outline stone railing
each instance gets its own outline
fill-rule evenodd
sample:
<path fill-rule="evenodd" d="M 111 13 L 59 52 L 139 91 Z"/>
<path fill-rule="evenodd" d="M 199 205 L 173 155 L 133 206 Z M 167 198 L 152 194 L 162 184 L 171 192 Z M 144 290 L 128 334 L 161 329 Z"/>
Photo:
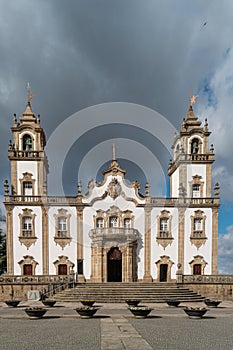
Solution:
<path fill-rule="evenodd" d="M 96 239 L 100 238 L 107 239 L 112 239 L 114 238 L 118 240 L 124 239 L 125 240 L 133 240 L 133 241 L 139 238 L 139 232 L 137 229 L 131 228 L 124 228 L 118 227 L 114 228 L 110 227 L 112 228 L 97 228 L 90 230 L 89 235 L 92 239 Z"/>
<path fill-rule="evenodd" d="M 25 204 L 42 205 L 60 205 L 64 204 L 69 205 L 77 205 L 77 202 L 76 197 L 72 197 L 52 196 L 29 196 L 13 195 L 15 196 L 9 195 L 11 196 L 5 196 L 5 202 L 14 203 L 25 205 Z"/>
<path fill-rule="evenodd" d="M 201 284 L 199 283 L 208 284 L 233 284 L 233 275 L 183 275 L 182 278 L 182 282 L 185 283 L 189 283 L 193 284 L 196 283 Z"/>
<path fill-rule="evenodd" d="M 5 283 L 14 284 L 37 284 L 35 283 L 42 284 L 47 284 L 60 283 L 60 284 L 69 282 L 73 282 L 75 280 L 75 276 L 76 275 L 73 274 L 69 275 L 35 275 L 29 276 L 23 275 L 25 276 L 17 275 L 6 275 L 0 276 L 0 284 L 7 284 Z"/>
<path fill-rule="evenodd" d="M 18 151 L 20 150 L 15 150 L 11 149 L 13 150 L 9 150 L 9 157 L 12 158 L 39 158 L 44 157 L 44 151 L 40 151 L 26 150 Z"/>
<path fill-rule="evenodd" d="M 174 207 L 182 205 L 184 205 L 188 207 L 191 206 L 208 206 L 214 204 L 214 198 L 210 197 L 211 198 L 189 198 L 185 197 L 161 198 L 153 198 L 153 196 L 150 200 L 149 204 L 152 204 L 150 205 L 160 207 L 164 206 L 169 207 Z"/>

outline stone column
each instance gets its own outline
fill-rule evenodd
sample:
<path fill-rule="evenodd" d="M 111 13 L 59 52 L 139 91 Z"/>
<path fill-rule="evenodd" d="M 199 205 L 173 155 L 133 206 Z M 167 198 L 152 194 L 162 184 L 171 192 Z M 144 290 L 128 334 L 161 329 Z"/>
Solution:
<path fill-rule="evenodd" d="M 127 281 L 126 272 L 126 248 L 124 247 L 121 248 L 122 256 L 122 282 L 126 282 Z"/>
<path fill-rule="evenodd" d="M 107 248 L 103 248 L 103 259 L 102 257 L 103 261 L 103 282 L 107 282 Z"/>
<path fill-rule="evenodd" d="M 48 222 L 48 215 L 49 207 L 47 206 L 43 206 L 41 207 L 42 213 L 42 270 L 44 275 L 49 275 L 49 241 Z"/>
<path fill-rule="evenodd" d="M 14 273 L 14 260 L 13 241 L 13 206 L 9 205 L 5 205 L 6 209 L 6 232 L 7 252 L 7 272 L 9 275 L 13 275 Z"/>
<path fill-rule="evenodd" d="M 183 207 L 179 207 L 178 210 L 178 263 L 180 267 L 180 271 L 183 275 L 184 271 L 184 238 L 185 226 L 184 228 L 185 222 L 185 217 L 184 219 L 185 212 L 185 208 Z"/>
<path fill-rule="evenodd" d="M 144 247 L 144 273 L 143 282 L 152 282 L 151 269 L 151 208 L 145 207 L 144 214 L 145 212 L 145 233 L 144 238 L 145 236 Z"/>
<path fill-rule="evenodd" d="M 218 274 L 218 207 L 217 209 L 216 207 L 212 209 L 212 259 L 211 274 L 216 275 Z"/>
<path fill-rule="evenodd" d="M 96 266 L 97 273 L 96 277 L 98 282 L 103 282 L 103 256 L 102 247 L 97 247 L 97 268 Z"/>

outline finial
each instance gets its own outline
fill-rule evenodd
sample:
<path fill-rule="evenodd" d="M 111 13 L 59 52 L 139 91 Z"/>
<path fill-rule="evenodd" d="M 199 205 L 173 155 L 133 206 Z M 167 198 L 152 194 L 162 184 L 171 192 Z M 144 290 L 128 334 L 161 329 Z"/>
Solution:
<path fill-rule="evenodd" d="M 199 95 L 194 96 L 196 95 L 193 95 L 192 91 L 190 91 L 190 106 L 191 108 L 194 103 L 195 103 L 198 96 Z"/>
<path fill-rule="evenodd" d="M 150 196 L 150 192 L 149 194 L 150 190 L 150 187 L 148 182 L 146 182 L 145 191 L 145 196 L 148 197 Z"/>
<path fill-rule="evenodd" d="M 112 144 L 112 159 L 113 161 L 116 160 L 116 148 L 115 144 Z"/>
<path fill-rule="evenodd" d="M 5 180 L 4 183 L 4 189 L 5 195 L 9 195 L 9 187 L 8 180 Z"/>
<path fill-rule="evenodd" d="M 8 150 L 12 150 L 13 148 L 12 141 L 10 140 L 9 139 Z"/>
<path fill-rule="evenodd" d="M 17 117 L 15 112 L 14 115 L 14 126 L 17 126 Z"/>
<path fill-rule="evenodd" d="M 31 88 L 29 83 L 29 81 L 27 85 L 28 95 L 28 102 L 30 102 L 35 95 L 34 93 L 31 93 Z"/>
<path fill-rule="evenodd" d="M 82 185 L 80 179 L 78 182 L 78 188 L 77 186 L 78 191 L 78 195 L 81 195 L 82 193 Z"/>
<path fill-rule="evenodd" d="M 205 125 L 204 123 L 205 130 L 208 130 L 208 122 L 206 117 L 205 120 Z"/>
<path fill-rule="evenodd" d="M 214 196 L 215 198 L 219 198 L 219 190 L 220 188 L 219 183 L 216 183 L 214 189 Z"/>

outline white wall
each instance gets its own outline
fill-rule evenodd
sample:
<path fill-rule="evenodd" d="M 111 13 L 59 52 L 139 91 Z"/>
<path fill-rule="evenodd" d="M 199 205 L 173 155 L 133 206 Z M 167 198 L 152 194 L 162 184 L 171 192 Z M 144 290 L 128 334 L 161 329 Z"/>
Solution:
<path fill-rule="evenodd" d="M 32 179 L 36 180 L 35 181 L 34 190 L 35 195 L 38 195 L 38 165 L 36 161 L 35 160 L 33 161 L 18 161 L 17 164 L 17 168 L 18 184 L 17 182 L 18 190 L 18 194 L 21 195 L 22 195 L 21 190 L 21 186 L 20 179 L 24 178 L 23 177 L 23 173 L 27 172 L 33 174 Z"/>
<path fill-rule="evenodd" d="M 176 278 L 177 265 L 178 255 L 178 212 L 177 208 L 165 208 L 165 209 L 171 213 L 168 214 L 172 216 L 171 223 L 171 232 L 174 239 L 171 245 L 168 245 L 165 249 L 160 245 L 156 241 L 157 233 L 158 231 L 157 216 L 159 216 L 164 208 L 157 208 L 153 208 L 151 214 L 151 272 L 153 279 L 159 278 L 156 263 L 160 258 L 161 256 L 166 255 L 170 257 L 170 260 L 174 262 L 171 272 L 171 278 Z"/>
<path fill-rule="evenodd" d="M 68 257 L 71 262 L 75 264 L 74 269 L 75 273 L 77 270 L 77 221 L 76 208 L 63 206 L 64 207 L 51 207 L 49 210 L 49 257 L 50 255 L 49 262 L 49 274 L 56 274 L 56 270 L 54 264 L 58 257 L 63 255 Z M 67 214 L 71 214 L 70 221 L 70 236 L 72 240 L 70 244 L 66 245 L 64 249 L 61 248 L 60 245 L 56 244 L 54 240 L 55 232 L 55 221 L 54 214 L 58 214 L 58 209 L 63 209 L 67 210 Z"/>
<path fill-rule="evenodd" d="M 194 215 L 194 211 L 198 210 L 198 208 L 188 208 L 185 213 L 185 230 L 184 253 L 184 259 L 185 263 L 184 270 L 184 274 L 191 274 L 191 269 L 189 263 L 193 260 L 194 256 L 199 255 L 203 256 L 204 260 L 208 263 L 204 271 L 205 274 L 211 274 L 212 254 L 211 255 L 212 249 L 212 210 L 209 208 L 203 209 L 203 215 L 206 215 L 205 228 L 206 235 L 207 239 L 204 245 L 202 245 L 198 250 L 195 245 L 192 245 L 190 241 L 191 227 L 191 216 Z"/>
<path fill-rule="evenodd" d="M 192 197 L 192 195 L 190 189 L 190 182 L 194 181 L 192 177 L 196 175 L 202 176 L 201 182 L 202 181 L 204 182 L 203 191 L 203 197 L 206 197 L 206 165 L 204 164 L 188 164 L 187 167 L 187 195 L 188 197 Z"/>
<path fill-rule="evenodd" d="M 13 210 L 13 240 L 14 262 L 14 275 L 21 275 L 21 270 L 18 262 L 23 259 L 23 256 L 28 255 L 33 256 L 35 260 L 39 263 L 36 268 L 36 274 L 42 274 L 42 215 L 40 207 L 34 206 L 36 207 L 26 207 L 33 210 L 36 215 L 35 220 L 35 234 L 37 238 L 36 244 L 31 246 L 28 250 L 25 245 L 21 245 L 21 244 L 18 238 L 20 235 L 20 221 L 19 214 L 24 212 L 21 210 L 25 208 L 19 207 L 15 207 Z"/>

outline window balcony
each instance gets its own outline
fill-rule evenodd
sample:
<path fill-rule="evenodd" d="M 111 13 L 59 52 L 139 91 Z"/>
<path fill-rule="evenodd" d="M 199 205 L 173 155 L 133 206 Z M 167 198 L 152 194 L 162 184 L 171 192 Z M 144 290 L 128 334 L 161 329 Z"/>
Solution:
<path fill-rule="evenodd" d="M 97 228 L 90 230 L 89 234 L 90 238 L 94 241 L 102 240 L 111 241 L 127 242 L 131 241 L 132 242 L 137 241 L 140 236 L 139 232 L 138 230 L 133 228 L 115 227 L 111 227 L 109 228 Z"/>

